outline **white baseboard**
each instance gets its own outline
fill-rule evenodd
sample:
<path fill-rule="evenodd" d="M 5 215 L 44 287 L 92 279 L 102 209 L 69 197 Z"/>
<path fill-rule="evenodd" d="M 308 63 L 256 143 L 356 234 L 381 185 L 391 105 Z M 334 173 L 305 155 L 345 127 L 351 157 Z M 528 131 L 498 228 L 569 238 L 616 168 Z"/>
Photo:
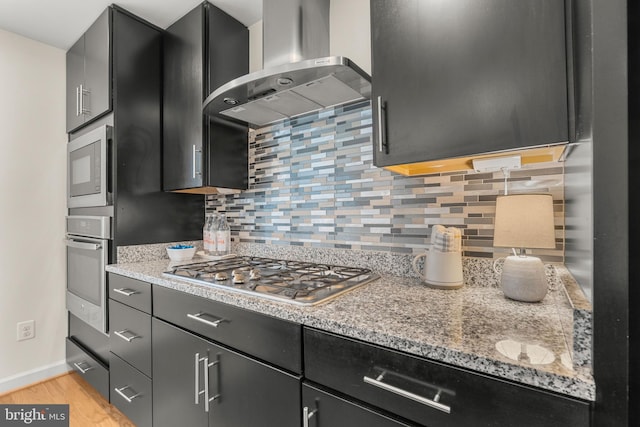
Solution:
<path fill-rule="evenodd" d="M 58 375 L 71 371 L 65 360 L 63 360 L 56 363 L 28 371 L 9 377 L 0 380 L 0 394 L 5 392 L 23 387 L 46 379 Z"/>

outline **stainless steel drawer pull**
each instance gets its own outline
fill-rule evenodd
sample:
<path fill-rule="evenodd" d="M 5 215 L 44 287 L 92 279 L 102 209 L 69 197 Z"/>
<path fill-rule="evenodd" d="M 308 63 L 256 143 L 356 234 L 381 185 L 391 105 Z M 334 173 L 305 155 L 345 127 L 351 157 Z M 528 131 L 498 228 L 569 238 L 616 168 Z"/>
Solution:
<path fill-rule="evenodd" d="M 384 373 L 374 379 L 367 376 L 363 378 L 364 382 L 390 392 L 417 402 L 422 404 L 449 414 L 451 410 L 450 406 L 439 403 L 441 391 L 439 390 L 433 399 L 429 399 L 388 384 L 382 382 L 384 375 Z"/>
<path fill-rule="evenodd" d="M 139 292 L 126 288 L 114 288 L 113 291 L 119 294 L 126 296 L 130 296 L 136 294 L 140 293 Z"/>
<path fill-rule="evenodd" d="M 305 406 L 303 409 L 303 427 L 309 427 L 309 420 L 314 416 L 317 411 L 317 409 L 312 410 L 314 411 L 309 411 L 309 408 Z"/>
<path fill-rule="evenodd" d="M 119 337 L 128 342 L 130 342 L 135 339 L 138 338 L 142 338 L 142 336 L 136 335 L 127 329 L 120 331 L 114 331 L 114 334 Z M 134 334 L 130 336 L 126 336 L 125 333 L 129 333 Z"/>
<path fill-rule="evenodd" d="M 94 367 L 89 365 L 87 362 L 80 362 L 78 363 L 73 363 L 73 364 L 80 372 L 80 373 L 84 374 L 89 371 L 94 369 Z M 82 366 L 83 364 L 89 366 L 86 368 L 82 368 Z"/>
<path fill-rule="evenodd" d="M 133 400 L 141 396 L 141 393 L 137 393 L 131 388 L 132 387 L 128 385 L 120 388 L 114 388 L 115 391 L 129 403 L 132 403 Z M 134 392 L 135 393 L 131 396 L 127 396 L 123 391 L 128 389 Z"/>
<path fill-rule="evenodd" d="M 96 251 L 102 248 L 101 244 L 90 243 L 80 242 L 70 239 L 66 239 L 66 246 L 73 248 L 81 249 L 86 250 L 91 250 Z"/>
<path fill-rule="evenodd" d="M 220 325 L 220 323 L 224 321 L 224 319 L 215 317 L 207 314 L 205 313 L 199 312 L 201 313 L 191 314 L 187 314 L 188 318 L 192 319 L 216 328 Z M 208 320 L 202 317 L 203 316 L 209 316 L 214 318 L 218 320 L 212 321 Z"/>

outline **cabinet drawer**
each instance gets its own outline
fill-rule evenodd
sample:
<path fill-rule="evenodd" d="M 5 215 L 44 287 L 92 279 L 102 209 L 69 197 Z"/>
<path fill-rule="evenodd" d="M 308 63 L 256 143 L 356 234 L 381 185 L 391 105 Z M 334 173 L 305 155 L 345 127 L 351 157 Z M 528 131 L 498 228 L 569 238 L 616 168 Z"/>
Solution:
<path fill-rule="evenodd" d="M 103 396 L 108 400 L 109 398 L 109 370 L 103 364 L 91 356 L 78 344 L 71 339 L 66 338 L 66 359 L 68 364 L 76 371 Z"/>
<path fill-rule="evenodd" d="M 293 372 L 300 373 L 302 356 L 301 337 L 302 332 L 301 325 L 246 310 L 167 288 L 156 286 L 153 293 L 154 316 L 216 341 Z"/>
<path fill-rule="evenodd" d="M 132 421 L 139 427 L 152 426 L 152 384 L 151 380 L 119 358 L 114 355 L 111 359 L 111 369 L 110 373 L 111 387 L 110 391 L 111 399 L 111 403 L 119 409 Z"/>
<path fill-rule="evenodd" d="M 464 370 L 340 336 L 305 328 L 304 335 L 305 361 L 305 376 L 309 379 L 418 423 L 432 427 L 456 425 L 517 425 L 521 427 L 530 426 L 588 426 L 590 409 L 588 403 L 496 379 Z"/>
<path fill-rule="evenodd" d="M 116 354 L 146 375 L 151 377 L 151 316 L 147 314 L 112 300 L 111 299 L 109 309 L 111 329 L 110 336 L 110 344 L 111 352 Z"/>
<path fill-rule="evenodd" d="M 109 273 L 108 277 L 109 289 L 109 298 L 150 314 L 152 301 L 151 292 L 152 287 L 149 283 L 116 274 Z"/>
<path fill-rule="evenodd" d="M 308 384 L 303 384 L 302 394 L 303 418 L 306 416 L 308 420 L 309 426 L 318 427 L 352 427 L 356 426 L 377 427 L 409 427 L 409 425 L 395 420 L 383 415 L 363 406 L 326 392 Z"/>

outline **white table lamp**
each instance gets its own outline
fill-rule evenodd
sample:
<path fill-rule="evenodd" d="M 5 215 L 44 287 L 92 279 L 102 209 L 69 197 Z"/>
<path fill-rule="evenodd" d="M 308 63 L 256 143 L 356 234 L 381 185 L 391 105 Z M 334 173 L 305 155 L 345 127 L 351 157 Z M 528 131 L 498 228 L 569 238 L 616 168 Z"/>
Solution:
<path fill-rule="evenodd" d="M 505 296 L 518 301 L 535 302 L 542 300 L 547 293 L 547 282 L 543 263 L 539 258 L 526 255 L 525 248 L 544 248 L 548 249 L 555 248 L 555 239 L 553 205 L 553 197 L 549 194 L 514 194 L 516 195 L 498 196 L 496 206 L 496 211 L 494 237 L 494 247 L 502 247 L 519 248 L 519 255 L 506 257 L 501 276 L 501 286 Z"/>

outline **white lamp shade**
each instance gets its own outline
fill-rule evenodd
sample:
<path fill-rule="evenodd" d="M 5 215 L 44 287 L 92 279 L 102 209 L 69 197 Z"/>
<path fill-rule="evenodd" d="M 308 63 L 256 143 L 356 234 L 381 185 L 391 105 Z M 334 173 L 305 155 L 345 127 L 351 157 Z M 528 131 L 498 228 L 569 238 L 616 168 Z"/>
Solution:
<path fill-rule="evenodd" d="M 555 248 L 555 239 L 553 205 L 553 197 L 549 194 L 514 194 L 516 195 L 498 196 L 496 206 L 496 211 L 494 237 L 494 247 L 527 248 L 545 248 L 550 249 Z"/>

